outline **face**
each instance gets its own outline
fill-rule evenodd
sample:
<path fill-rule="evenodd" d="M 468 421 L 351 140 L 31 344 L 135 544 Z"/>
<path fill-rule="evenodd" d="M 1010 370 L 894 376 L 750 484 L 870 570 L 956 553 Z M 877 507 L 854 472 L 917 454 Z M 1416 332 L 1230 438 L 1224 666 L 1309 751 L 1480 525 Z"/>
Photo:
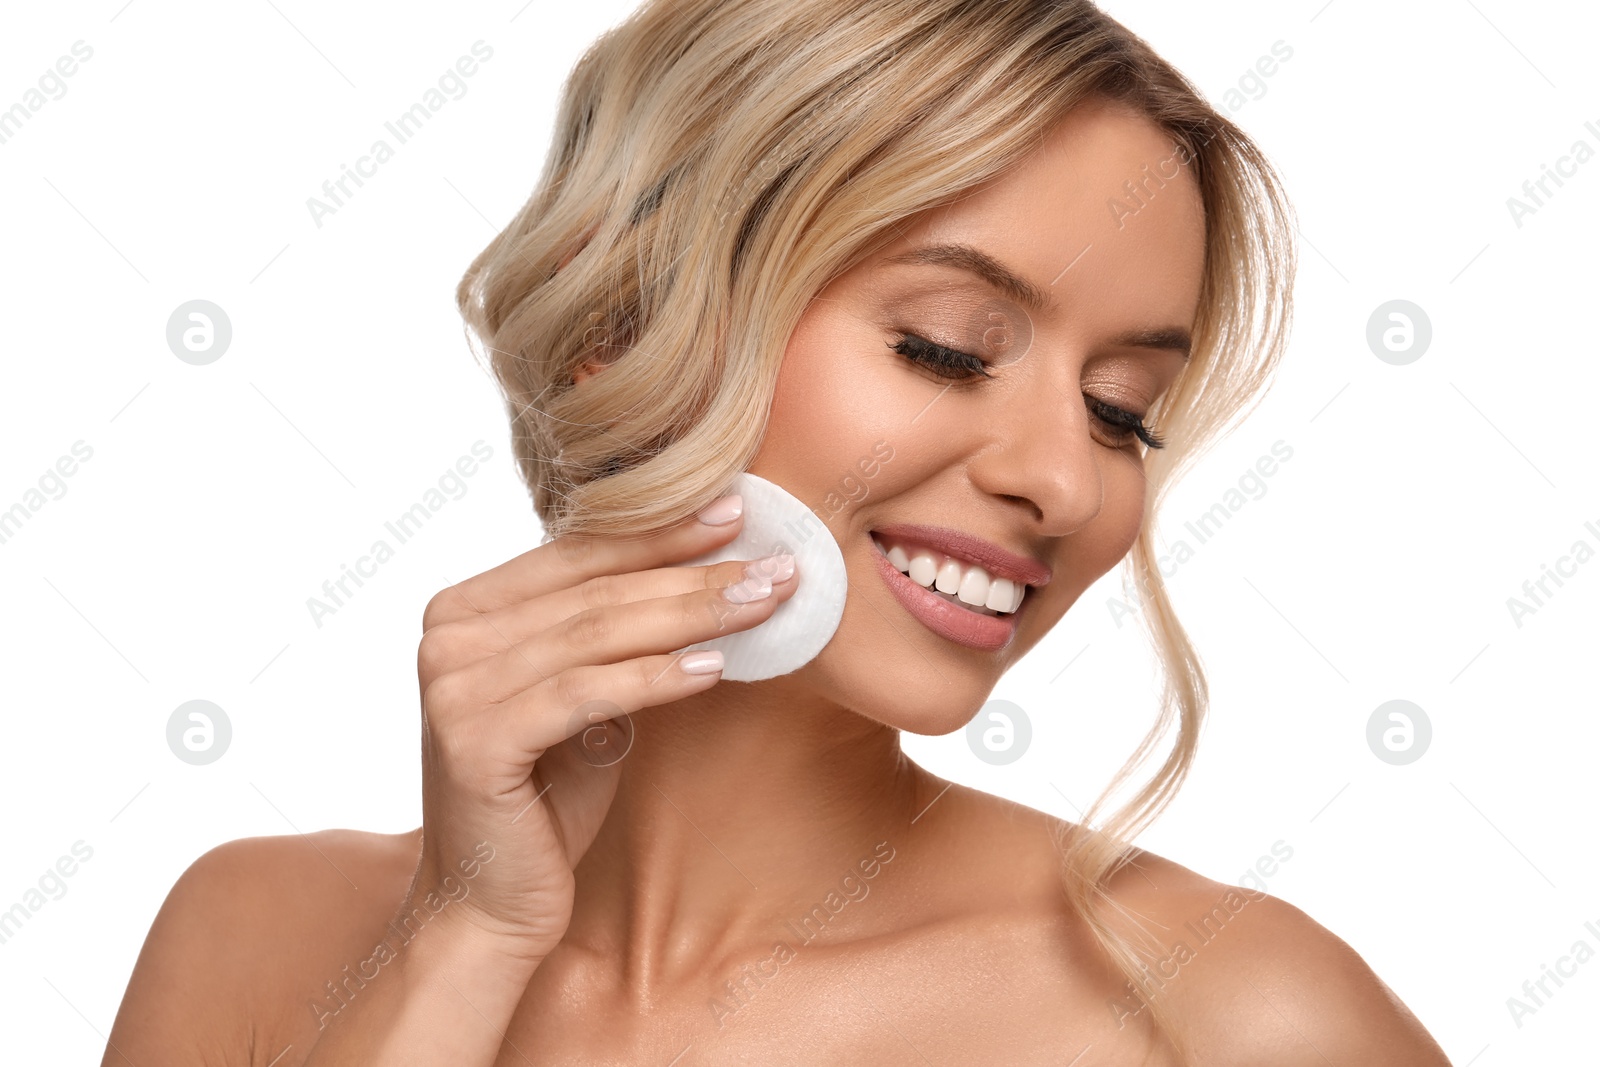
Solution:
<path fill-rule="evenodd" d="M 1027 161 L 958 203 L 921 215 L 888 246 L 831 283 L 813 300 L 790 338 L 761 450 L 750 470 L 788 489 L 824 520 L 842 548 L 850 583 L 845 615 L 830 645 L 795 678 L 869 718 L 918 734 L 959 730 L 985 701 L 1001 674 L 1049 631 L 1087 587 L 1125 556 L 1140 529 L 1146 494 L 1140 430 L 1161 432 L 1144 416 L 1182 370 L 1201 289 L 1205 241 L 1203 206 L 1193 174 L 1173 160 L 1174 140 L 1148 120 L 1118 105 L 1094 103 L 1075 109 Z M 973 547 L 878 533 L 901 523 L 933 526 L 984 541 L 1049 573 L 1047 583 L 1028 587 L 1017 613 L 989 618 L 911 583 L 930 566 L 967 581 L 970 596 L 984 588 L 970 573 Z M 908 558 L 931 557 L 907 579 L 882 557 L 897 542 Z"/>

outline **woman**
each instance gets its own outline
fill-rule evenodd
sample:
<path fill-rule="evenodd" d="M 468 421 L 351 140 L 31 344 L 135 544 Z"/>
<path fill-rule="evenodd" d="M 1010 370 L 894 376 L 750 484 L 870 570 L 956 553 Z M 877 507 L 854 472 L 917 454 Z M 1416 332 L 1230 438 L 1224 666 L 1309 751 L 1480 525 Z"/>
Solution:
<path fill-rule="evenodd" d="M 1153 565 L 1152 510 L 1178 470 L 1258 397 L 1284 343 L 1292 261 L 1285 204 L 1272 169 L 1246 138 L 1138 39 L 1086 1 L 1000 0 L 656 0 L 593 46 L 570 79 L 547 169 L 527 206 L 472 264 L 457 294 L 507 396 L 517 457 L 550 541 L 432 598 L 420 647 L 424 826 L 398 836 L 341 831 L 230 842 L 204 855 L 180 878 L 152 927 L 111 1036 L 105 1062 L 311 1064 L 716 1063 L 1445 1064 L 1440 1048 L 1351 948 L 1298 910 L 1124 845 L 1172 797 L 1193 758 L 1207 690 Z M 1005 670 L 1046 635 L 1088 585 L 1129 557 L 1169 684 L 1142 756 L 1178 724 L 1173 750 L 1128 806 L 1093 831 L 1036 811 L 934 778 L 900 753 L 899 733 L 948 734 L 969 722 Z M 743 470 L 780 485 L 822 517 L 844 555 L 850 593 L 834 638 L 802 669 L 752 684 L 720 680 L 716 655 L 673 653 L 721 633 L 755 629 L 807 579 L 781 560 L 679 566 L 737 536 L 741 501 L 716 497 Z M 911 585 L 952 566 L 996 595 L 979 606 Z M 965 540 L 900 529 L 908 524 L 956 530 Z"/>

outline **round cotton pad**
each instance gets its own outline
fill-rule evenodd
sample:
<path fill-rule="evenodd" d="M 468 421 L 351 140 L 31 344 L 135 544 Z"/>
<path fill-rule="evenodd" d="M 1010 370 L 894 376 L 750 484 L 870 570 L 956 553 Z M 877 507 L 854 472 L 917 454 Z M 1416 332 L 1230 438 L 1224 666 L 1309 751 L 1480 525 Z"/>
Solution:
<path fill-rule="evenodd" d="M 777 606 L 771 617 L 753 627 L 686 647 L 690 649 L 716 649 L 724 652 L 723 680 L 757 681 L 790 673 L 813 659 L 832 638 L 842 618 L 847 592 L 846 569 L 840 546 L 823 521 L 804 503 L 771 481 L 744 471 L 725 492 L 744 495 L 743 525 L 739 534 L 729 543 L 680 565 L 701 566 L 733 559 L 753 560 L 780 550 L 790 551 L 796 559 L 799 586 L 790 598 Z"/>

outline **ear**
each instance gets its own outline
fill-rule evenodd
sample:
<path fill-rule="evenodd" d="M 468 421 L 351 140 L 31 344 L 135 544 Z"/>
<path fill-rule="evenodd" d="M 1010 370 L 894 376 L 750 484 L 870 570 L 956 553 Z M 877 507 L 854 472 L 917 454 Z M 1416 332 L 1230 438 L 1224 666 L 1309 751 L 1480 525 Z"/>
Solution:
<path fill-rule="evenodd" d="M 558 272 L 566 267 L 583 250 L 598 231 L 599 223 L 594 223 L 583 235 L 574 246 L 565 253 L 556 268 Z M 605 363 L 598 359 L 591 359 L 574 373 L 573 382 L 574 387 L 604 368 Z"/>
<path fill-rule="evenodd" d="M 556 269 L 558 272 L 563 269 L 583 250 L 598 231 L 599 223 L 595 223 L 578 239 L 577 243 L 566 252 L 561 259 Z"/>

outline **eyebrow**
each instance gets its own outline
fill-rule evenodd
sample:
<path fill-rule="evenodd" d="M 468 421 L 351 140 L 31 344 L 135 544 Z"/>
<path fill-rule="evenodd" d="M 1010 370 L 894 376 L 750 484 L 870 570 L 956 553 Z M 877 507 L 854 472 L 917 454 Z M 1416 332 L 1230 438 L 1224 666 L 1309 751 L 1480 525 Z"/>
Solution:
<path fill-rule="evenodd" d="M 1189 359 L 1192 349 L 1192 339 L 1189 331 L 1176 327 L 1134 330 L 1114 337 L 1109 344 L 1114 347 L 1130 347 L 1157 350 L 1169 350 L 1178 352 L 1185 360 Z"/>
<path fill-rule="evenodd" d="M 949 266 L 964 270 L 979 277 L 992 287 L 1006 294 L 1032 312 L 1041 314 L 1055 309 L 1055 303 L 1046 293 L 992 256 L 973 246 L 960 243 L 943 243 L 921 247 L 889 258 L 885 262 L 889 264 L 923 264 Z"/>
<path fill-rule="evenodd" d="M 886 265 L 912 264 L 948 266 L 967 271 L 1014 300 L 1033 313 L 1041 315 L 1056 309 L 1057 305 L 1048 294 L 994 257 L 976 247 L 962 243 L 940 243 L 915 249 L 884 259 Z M 1178 327 L 1130 330 L 1110 340 L 1112 346 L 1178 351 L 1187 361 L 1192 351 L 1192 338 L 1188 330 Z"/>

